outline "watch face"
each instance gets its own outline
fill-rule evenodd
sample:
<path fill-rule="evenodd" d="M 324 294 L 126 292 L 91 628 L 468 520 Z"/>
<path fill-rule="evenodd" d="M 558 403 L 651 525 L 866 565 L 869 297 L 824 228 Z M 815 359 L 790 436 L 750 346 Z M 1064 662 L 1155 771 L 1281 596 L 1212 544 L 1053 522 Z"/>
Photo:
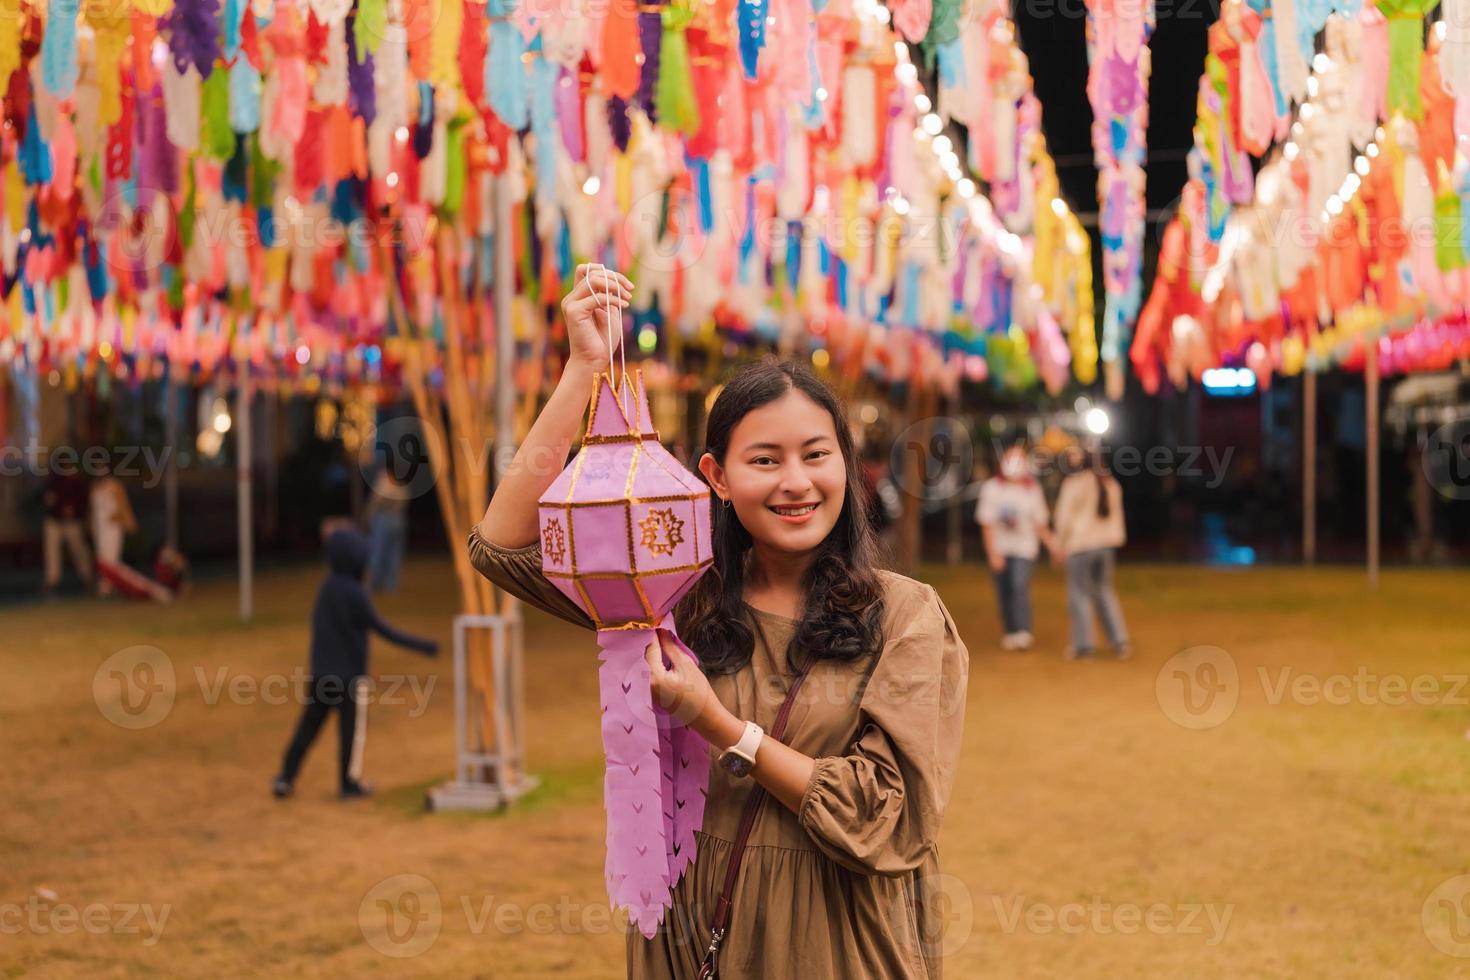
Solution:
<path fill-rule="evenodd" d="M 740 777 L 748 776 L 753 768 L 753 762 L 733 752 L 727 751 L 721 755 L 719 762 L 722 767 L 733 776 Z"/>

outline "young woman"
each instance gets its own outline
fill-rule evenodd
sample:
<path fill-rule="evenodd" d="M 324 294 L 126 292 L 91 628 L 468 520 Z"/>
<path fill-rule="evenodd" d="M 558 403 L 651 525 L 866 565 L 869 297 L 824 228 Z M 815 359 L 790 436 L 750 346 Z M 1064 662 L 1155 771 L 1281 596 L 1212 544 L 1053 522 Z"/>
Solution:
<path fill-rule="evenodd" d="M 1059 552 L 1049 530 L 1049 516 L 1043 492 L 1031 474 L 1025 451 L 1020 445 L 1012 445 L 1002 453 L 998 473 L 982 484 L 975 514 L 976 522 L 981 525 L 987 558 L 995 579 L 998 604 L 1003 626 L 1002 649 L 1028 651 L 1034 643 L 1030 590 L 1031 574 L 1042 543 L 1056 559 Z"/>
<path fill-rule="evenodd" d="M 648 650 L 653 691 L 712 746 L 709 790 L 696 861 L 674 888 L 674 904 L 652 941 L 630 929 L 626 962 L 632 978 L 696 978 L 710 946 L 718 906 L 727 899 L 717 965 L 726 978 L 939 977 L 943 918 L 932 893 L 939 883 L 936 842 L 955 774 L 963 724 L 968 656 L 947 609 L 931 587 L 873 566 L 874 547 L 850 433 L 836 395 L 801 366 L 767 361 L 736 373 L 712 406 L 700 470 L 713 490 L 713 566 L 674 610 L 680 635 L 701 660 L 697 666 L 679 651 Z M 468 543 L 474 565 L 497 585 L 554 615 L 591 628 L 590 619 L 542 576 L 536 501 L 560 471 L 588 405 L 594 373 L 608 363 L 604 295 L 622 307 L 631 299 L 631 282 L 580 267 L 576 286 L 562 303 L 572 358 Z M 748 800 L 756 805 L 732 889 L 725 882 Z M 754 759 L 746 774 L 715 760 L 741 742 Z M 797 687 L 780 740 L 769 735 L 793 685 Z"/>
<path fill-rule="evenodd" d="M 1064 656 L 1072 660 L 1094 655 L 1093 612 L 1095 607 L 1108 642 L 1119 659 L 1127 659 L 1131 651 L 1122 611 L 1112 584 L 1115 553 L 1126 541 L 1121 487 L 1108 471 L 1099 453 L 1086 454 L 1076 447 L 1065 457 L 1070 473 L 1061 484 L 1055 510 L 1056 539 L 1066 556 L 1067 599 L 1072 641 Z"/>

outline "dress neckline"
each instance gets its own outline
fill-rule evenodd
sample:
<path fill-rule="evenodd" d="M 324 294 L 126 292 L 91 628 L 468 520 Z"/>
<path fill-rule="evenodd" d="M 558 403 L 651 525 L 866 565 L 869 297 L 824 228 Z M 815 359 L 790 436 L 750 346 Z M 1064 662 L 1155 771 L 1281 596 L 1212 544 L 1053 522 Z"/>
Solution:
<path fill-rule="evenodd" d="M 754 614 L 761 617 L 783 623 L 789 624 L 798 622 L 797 618 L 785 616 L 757 608 L 746 603 L 746 607 Z"/>

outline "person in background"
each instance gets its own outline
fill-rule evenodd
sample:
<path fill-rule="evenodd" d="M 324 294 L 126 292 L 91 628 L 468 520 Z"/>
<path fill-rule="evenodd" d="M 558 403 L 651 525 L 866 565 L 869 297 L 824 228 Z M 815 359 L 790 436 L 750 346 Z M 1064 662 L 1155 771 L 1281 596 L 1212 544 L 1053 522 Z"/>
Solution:
<path fill-rule="evenodd" d="M 190 564 L 185 556 L 176 548 L 163 544 L 157 550 L 153 565 L 153 578 L 175 598 L 187 594 L 190 588 Z"/>
<path fill-rule="evenodd" d="M 53 469 L 48 476 L 46 489 L 43 497 L 46 511 L 43 526 L 44 573 L 43 594 L 49 596 L 60 584 L 62 573 L 62 547 L 65 543 L 73 565 L 90 591 L 93 580 L 92 556 L 86 542 L 83 524 L 89 501 L 88 487 L 85 478 L 75 472 L 64 474 Z"/>
<path fill-rule="evenodd" d="M 1079 447 L 1072 447 L 1066 457 L 1068 475 L 1061 485 L 1055 508 L 1056 537 L 1066 558 L 1067 602 L 1071 626 L 1071 643 L 1064 655 L 1070 660 L 1094 656 L 1093 611 L 1095 607 L 1110 646 L 1120 660 L 1132 655 L 1121 607 L 1112 584 L 1116 550 L 1126 541 L 1121 485 L 1107 470 L 1100 453 L 1086 453 Z"/>
<path fill-rule="evenodd" d="M 1030 589 L 1031 576 L 1040 545 L 1044 543 L 1055 561 L 1060 555 L 1049 529 L 1049 517 L 1045 499 L 1039 484 L 1032 476 L 1024 448 L 1017 443 L 1005 450 L 1000 460 L 999 473 L 982 484 L 975 514 L 976 522 L 981 526 L 988 560 L 994 576 L 1003 629 L 1002 649 L 1028 651 L 1034 643 Z"/>
<path fill-rule="evenodd" d="M 366 708 L 369 629 L 398 645 L 433 657 L 439 651 L 436 642 L 399 631 L 380 618 L 361 582 L 367 564 L 369 547 L 366 537 L 356 530 L 346 529 L 333 532 L 325 544 L 330 573 L 318 592 L 312 615 L 310 665 L 311 680 L 302 713 L 273 785 L 273 793 L 278 799 L 290 796 L 303 759 L 333 707 L 338 711 L 340 796 L 343 800 L 371 795 L 371 789 L 360 778 L 366 734 Z"/>
<path fill-rule="evenodd" d="M 98 592 L 101 596 L 113 594 L 113 582 L 104 571 L 120 568 L 122 557 L 126 536 L 137 531 L 137 521 L 124 486 L 112 473 L 109 466 L 90 488 L 90 509 L 93 541 L 96 551 Z"/>
<path fill-rule="evenodd" d="M 402 483 L 394 472 L 392 466 L 384 466 L 379 470 L 372 487 L 372 496 L 366 507 L 366 520 L 371 542 L 369 569 L 370 588 L 375 592 L 395 592 L 406 546 L 408 500 Z"/>

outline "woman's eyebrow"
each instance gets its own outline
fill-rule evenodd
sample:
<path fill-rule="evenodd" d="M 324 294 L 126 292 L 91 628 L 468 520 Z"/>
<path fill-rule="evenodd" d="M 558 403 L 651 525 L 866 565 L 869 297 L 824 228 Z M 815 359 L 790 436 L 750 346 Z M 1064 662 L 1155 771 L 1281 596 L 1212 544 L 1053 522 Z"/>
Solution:
<path fill-rule="evenodd" d="M 752 444 L 744 448 L 746 452 L 758 449 L 781 449 L 783 447 L 775 443 L 764 442 Z M 817 442 L 832 438 L 825 435 L 815 435 L 804 441 L 801 445 L 803 448 Z"/>

